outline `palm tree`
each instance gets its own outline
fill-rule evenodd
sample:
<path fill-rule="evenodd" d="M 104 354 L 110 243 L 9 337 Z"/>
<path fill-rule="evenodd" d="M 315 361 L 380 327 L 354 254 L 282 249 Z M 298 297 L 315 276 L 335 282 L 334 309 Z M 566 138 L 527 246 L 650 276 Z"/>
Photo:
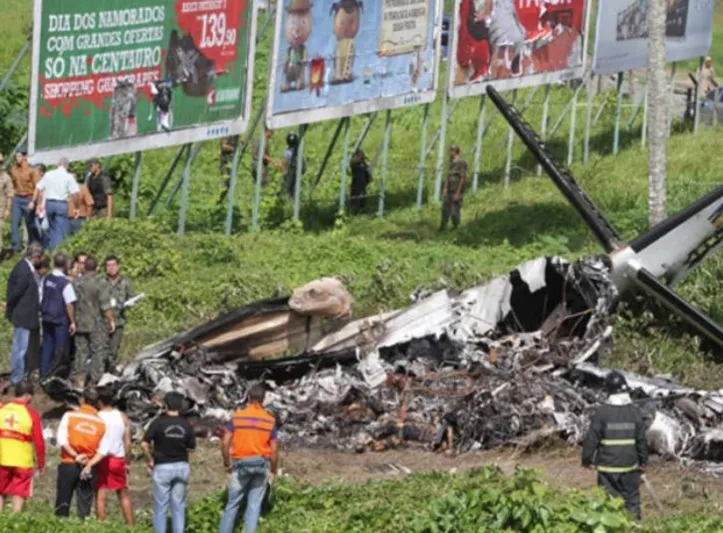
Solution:
<path fill-rule="evenodd" d="M 648 131 L 649 147 L 649 222 L 651 226 L 660 222 L 666 218 L 666 143 L 668 134 L 667 105 L 668 92 L 666 80 L 666 61 L 665 44 L 666 22 L 666 2 L 662 0 L 653 0 L 648 3 L 649 62 L 648 69 L 649 91 Z"/>

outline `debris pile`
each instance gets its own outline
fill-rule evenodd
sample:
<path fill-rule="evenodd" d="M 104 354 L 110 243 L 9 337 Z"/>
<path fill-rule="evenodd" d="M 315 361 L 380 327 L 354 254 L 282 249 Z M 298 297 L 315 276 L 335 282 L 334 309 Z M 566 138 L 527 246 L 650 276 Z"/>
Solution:
<path fill-rule="evenodd" d="M 250 382 L 263 379 L 270 389 L 266 403 L 279 417 L 281 439 L 293 445 L 328 447 L 359 451 L 408 446 L 465 451 L 490 448 L 506 444 L 532 447 L 538 440 L 556 436 L 579 444 L 591 412 L 603 399 L 600 385 L 607 372 L 594 364 L 598 354 L 612 344 L 611 320 L 618 296 L 605 258 L 591 258 L 571 264 L 558 257 L 530 260 L 507 275 L 455 295 L 443 289 L 418 299 L 411 307 L 356 320 L 349 319 L 352 297 L 334 280 L 319 280 L 295 292 L 293 309 L 287 298 L 254 303 L 143 351 L 118 376 L 104 375 L 105 384 L 113 384 L 132 421 L 141 428 L 160 411 L 159 399 L 171 389 L 183 393 L 201 434 L 212 435 L 230 416 L 231 411 L 244 401 Z M 672 456 L 711 460 L 723 456 L 723 430 L 714 429 L 723 418 L 723 394 L 693 391 L 664 380 L 650 380 L 629 374 L 628 379 L 648 417 L 652 449 Z M 64 380 L 52 377 L 45 388 L 58 399 L 73 393 Z"/>

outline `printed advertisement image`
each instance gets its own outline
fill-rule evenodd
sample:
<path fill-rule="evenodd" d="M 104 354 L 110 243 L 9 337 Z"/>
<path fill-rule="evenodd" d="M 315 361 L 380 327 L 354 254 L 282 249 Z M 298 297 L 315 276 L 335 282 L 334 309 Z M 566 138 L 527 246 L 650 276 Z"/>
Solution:
<path fill-rule="evenodd" d="M 599 6 L 593 69 L 595 73 L 608 74 L 646 67 L 648 60 L 648 9 L 650 0 L 601 0 Z M 714 8 L 714 0 L 660 0 L 666 3 L 666 58 L 668 62 L 680 61 L 705 56 L 711 46 Z"/>
<path fill-rule="evenodd" d="M 252 0 L 53 0 L 36 0 L 34 17 L 33 66 L 29 136 L 29 151 L 35 161 L 54 162 L 61 157 L 86 158 L 167 146 L 240 133 L 245 129 L 250 107 L 250 90 L 252 82 L 255 20 Z"/>
<path fill-rule="evenodd" d="M 440 0 L 278 0 L 274 48 L 270 79 L 270 95 L 267 111 L 267 124 L 273 128 L 317 122 L 385 109 L 430 102 L 435 98 L 439 59 L 440 33 L 435 29 L 442 26 Z"/>
<path fill-rule="evenodd" d="M 450 66 L 448 89 L 451 97 L 456 98 L 484 93 L 486 85 L 491 84 L 499 91 L 575 78 L 582 75 L 587 16 L 585 0 L 458 0 L 456 4 L 453 38 L 453 61 Z"/>

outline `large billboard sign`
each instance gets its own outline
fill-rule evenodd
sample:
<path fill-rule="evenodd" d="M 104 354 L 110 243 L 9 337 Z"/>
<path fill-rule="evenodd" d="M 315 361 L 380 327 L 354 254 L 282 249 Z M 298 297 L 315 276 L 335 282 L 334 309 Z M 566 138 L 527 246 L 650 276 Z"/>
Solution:
<path fill-rule="evenodd" d="M 35 0 L 33 47 L 33 75 L 30 106 L 29 151 L 34 161 L 55 162 L 59 157 L 83 158 L 143 150 L 240 133 L 245 129 L 250 109 L 254 46 L 255 20 L 254 0 L 68 0 Z"/>
<path fill-rule="evenodd" d="M 270 78 L 270 94 L 267 110 L 267 124 L 274 128 L 315 122 L 433 101 L 435 97 L 440 53 L 441 0 L 383 0 L 373 1 L 351 0 L 277 0 L 276 27 Z"/>
<path fill-rule="evenodd" d="M 498 90 L 505 90 L 548 83 L 581 77 L 584 69 L 587 22 L 587 6 L 585 0 L 456 0 L 453 30 L 453 42 L 448 75 L 448 93 L 453 98 L 483 94 L 488 83 Z"/>
<path fill-rule="evenodd" d="M 599 5 L 593 66 L 594 73 L 609 74 L 647 67 L 648 62 L 648 7 L 650 0 L 600 0 Z M 714 0 L 660 0 L 666 2 L 666 58 L 668 62 L 682 61 L 705 56 L 711 46 L 714 11 Z"/>

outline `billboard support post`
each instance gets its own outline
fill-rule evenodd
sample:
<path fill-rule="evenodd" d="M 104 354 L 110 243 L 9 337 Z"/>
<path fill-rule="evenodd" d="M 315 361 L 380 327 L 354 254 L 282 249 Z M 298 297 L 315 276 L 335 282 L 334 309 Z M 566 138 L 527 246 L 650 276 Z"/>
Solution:
<path fill-rule="evenodd" d="M 543 103 L 542 110 L 541 133 L 541 139 L 546 142 L 547 134 L 547 127 L 549 119 L 549 109 L 550 95 L 551 89 L 550 84 L 546 84 L 545 87 Z M 537 175 L 540 176 L 542 175 L 542 167 L 538 163 L 537 168 Z"/>
<path fill-rule="evenodd" d="M 441 200 L 442 178 L 446 138 L 447 123 L 450 118 L 447 113 L 448 103 L 448 96 L 446 90 L 443 96 L 442 107 L 442 111 L 441 115 L 442 119 L 439 132 L 439 141 L 437 153 L 437 159 L 435 169 L 435 182 L 434 199 L 437 203 Z"/>
<path fill-rule="evenodd" d="M 700 90 L 702 78 L 702 70 L 704 63 L 704 59 L 702 56 L 699 61 L 699 65 L 697 71 L 696 78 L 697 76 L 697 82 L 695 85 L 695 94 L 693 99 L 694 107 L 694 123 L 693 130 L 694 134 L 698 134 L 699 124 L 699 112 L 700 96 L 701 92 Z"/>
<path fill-rule="evenodd" d="M 171 204 L 183 183 L 183 173 L 181 178 L 174 186 L 169 196 L 164 203 L 164 207 L 167 208 Z M 190 160 L 195 160 L 195 158 L 203 146 L 203 142 L 198 142 L 196 146 L 192 148 L 190 142 L 188 146 L 188 151 L 187 158 L 190 158 Z"/>
<path fill-rule="evenodd" d="M 388 155 L 391 133 L 392 124 L 391 115 L 391 110 L 386 110 L 385 124 L 382 153 L 382 161 L 381 178 L 379 202 L 379 213 L 378 211 L 379 218 L 383 218 L 384 214 L 386 187 L 388 160 Z"/>
<path fill-rule="evenodd" d="M 339 122 L 343 124 L 344 130 L 344 134 L 341 165 L 341 179 L 339 203 L 339 212 L 343 213 L 345 210 L 347 182 L 349 163 L 349 151 L 350 123 L 351 119 L 348 117 Z"/>
<path fill-rule="evenodd" d="M 256 177 L 254 187 L 254 196 L 252 210 L 252 232 L 258 232 L 259 228 L 259 215 L 261 194 L 263 182 L 264 162 L 264 155 L 266 152 L 266 136 L 265 134 L 260 137 L 257 155 L 257 162 L 255 171 Z"/>
<path fill-rule="evenodd" d="M 321 178 L 322 177 L 335 146 L 339 136 L 342 128 L 344 124 L 344 119 L 338 121 L 336 129 L 328 146 L 321 164 L 312 183 L 312 191 L 313 191 Z"/>
<path fill-rule="evenodd" d="M 189 154 L 183 170 L 181 184 L 182 182 L 182 189 L 181 204 L 179 214 L 179 222 L 177 234 L 179 236 L 183 236 L 185 232 L 185 227 L 187 215 L 190 190 L 190 178 L 192 163 L 198 151 L 196 150 L 189 149 Z M 198 146 L 202 145 L 200 142 Z"/>
<path fill-rule="evenodd" d="M 225 223 L 225 228 L 224 232 L 227 237 L 231 235 L 233 219 L 233 211 L 235 200 L 235 193 L 237 181 L 239 163 L 246 146 L 248 143 L 243 143 L 243 148 L 237 141 L 232 162 L 231 174 L 229 178 L 229 185 L 227 193 L 227 209 Z M 255 125 L 249 133 L 248 139 L 252 139 Z"/>
<path fill-rule="evenodd" d="M 130 220 L 135 220 L 136 218 L 139 187 L 140 177 L 141 173 L 142 153 L 141 151 L 135 152 L 134 172 L 132 184 L 131 202 L 130 209 Z"/>
<path fill-rule="evenodd" d="M 572 165 L 574 154 L 575 143 L 576 125 L 577 106 L 578 98 L 578 89 L 573 94 L 571 103 L 570 126 L 568 141 L 568 151 L 567 164 L 568 166 Z M 584 80 L 581 80 L 580 88 L 585 85 Z"/>
<path fill-rule="evenodd" d="M 439 142 L 442 130 L 441 126 L 437 130 L 432 138 L 431 142 L 428 143 L 426 149 L 424 156 L 424 161 L 429 156 L 436 145 L 438 141 Z M 451 118 L 458 105 L 461 100 L 455 100 L 453 104 L 450 107 L 447 117 L 448 121 Z M 444 114 L 443 119 L 444 121 Z M 436 173 L 436 166 L 435 171 Z"/>
<path fill-rule="evenodd" d="M 634 105 L 631 116 L 628 121 L 626 125 L 626 129 L 630 130 L 633 126 L 636 119 L 641 109 L 644 104 L 645 98 L 645 90 L 643 92 Z"/>
<path fill-rule="evenodd" d="M 417 209 L 421 209 L 423 201 L 423 196 L 425 176 L 425 167 L 428 123 L 429 109 L 430 104 L 425 104 L 423 108 L 423 114 L 422 127 L 420 141 L 420 156 L 419 163 L 417 168 L 418 172 L 417 199 L 416 205 Z"/>
<path fill-rule="evenodd" d="M 298 131 L 299 141 L 296 156 L 296 164 L 294 182 L 294 192 L 293 221 L 299 221 L 300 211 L 301 185 L 303 164 L 304 141 L 306 130 L 306 125 L 301 124 Z"/>
<path fill-rule="evenodd" d="M 0 93 L 2 93 L 9 83 L 11 79 L 18 67 L 20 63 L 29 50 L 30 49 L 31 41 L 32 37 L 29 37 L 24 44 L 22 48 L 15 58 L 9 69 L 5 75 L 0 83 Z"/>
<path fill-rule="evenodd" d="M 592 121 L 592 113 L 594 100 L 593 81 L 593 74 L 591 73 L 587 92 L 585 125 L 583 151 L 583 163 L 586 164 L 589 159 L 590 137 Z M 538 169 L 540 168 L 538 164 Z"/>
<path fill-rule="evenodd" d="M 478 189 L 480 169 L 480 162 L 482 150 L 482 146 L 484 127 L 486 95 L 480 95 L 480 103 L 477 126 L 477 133 L 474 147 L 473 178 L 473 192 L 476 193 Z"/>
<path fill-rule="evenodd" d="M 649 88 L 648 84 L 646 84 L 644 92 L 643 116 L 643 120 L 641 136 L 641 145 L 643 148 L 646 146 L 647 138 L 647 133 L 648 111 L 648 98 Z"/>
<path fill-rule="evenodd" d="M 146 216 L 151 216 L 161 197 L 172 177 L 175 170 L 184 154 L 189 148 L 189 144 L 184 144 L 179 149 L 156 195 L 148 211 Z"/>
<path fill-rule="evenodd" d="M 673 104 L 675 97 L 675 84 L 676 68 L 676 64 L 674 61 L 671 66 L 670 88 L 668 97 L 667 101 L 668 125 L 668 138 L 671 135 L 674 115 L 674 109 Z"/>
<path fill-rule="evenodd" d="M 514 132 L 511 125 L 508 130 L 507 139 L 507 154 L 505 166 L 505 172 L 504 181 L 505 189 L 509 188 L 510 182 L 511 167 L 512 163 L 512 159 L 514 136 Z M 517 98 L 518 93 L 517 89 L 514 89 L 511 100 L 511 104 L 515 105 Z"/>
<path fill-rule="evenodd" d="M 619 149 L 620 123 L 622 104 L 622 88 L 624 75 L 622 71 L 617 74 L 617 84 L 616 105 L 614 123 L 613 153 L 613 154 L 617 154 Z"/>

